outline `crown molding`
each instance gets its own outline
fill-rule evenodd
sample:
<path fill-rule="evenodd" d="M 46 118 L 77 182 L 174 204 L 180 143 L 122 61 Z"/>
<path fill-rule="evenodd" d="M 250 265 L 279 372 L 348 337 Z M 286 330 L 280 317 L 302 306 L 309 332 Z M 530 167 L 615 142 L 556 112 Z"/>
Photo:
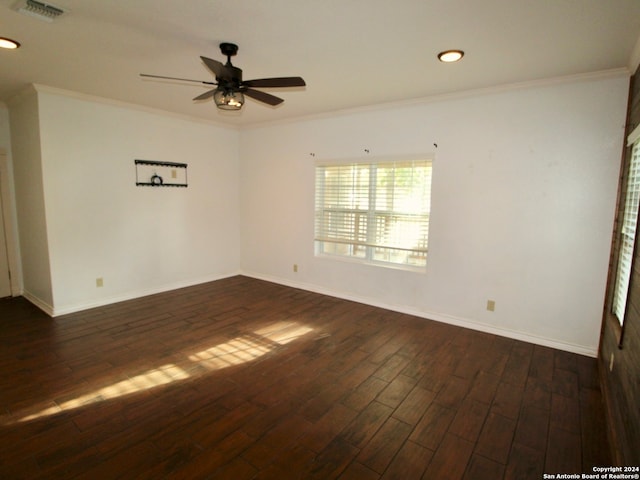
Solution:
<path fill-rule="evenodd" d="M 187 121 L 206 124 L 235 131 L 251 130 L 260 128 L 284 125 L 295 123 L 370 112 L 374 112 L 396 108 L 413 107 L 432 103 L 508 92 L 549 86 L 594 81 L 610 78 L 630 77 L 636 69 L 631 70 L 631 63 L 629 67 L 625 67 L 600 71 L 505 84 L 456 92 L 439 94 L 400 101 L 379 103 L 374 105 L 329 111 L 317 114 L 306 115 L 279 120 L 251 123 L 243 125 L 232 125 L 215 121 L 122 101 L 67 90 L 40 84 L 31 84 L 10 98 L 6 103 L 10 106 L 14 105 L 35 92 L 48 93 L 76 99 L 131 109 L 152 114 L 171 117 Z M 634 50 L 635 61 L 640 62 L 640 38 Z"/>
<path fill-rule="evenodd" d="M 241 130 L 247 130 L 296 123 L 303 121 L 309 121 L 356 114 L 386 110 L 396 108 L 413 107 L 433 103 L 508 92 L 557 85 L 596 81 L 611 78 L 627 78 L 632 75 L 627 67 L 599 71 L 513 83 L 449 93 L 439 94 L 400 101 L 380 103 L 373 105 L 331 111 L 286 119 L 249 124 L 243 126 Z"/>
<path fill-rule="evenodd" d="M 178 119 L 191 122 L 206 124 L 222 128 L 233 130 L 241 130 L 238 126 L 226 124 L 201 118 L 177 113 L 165 110 L 122 101 L 63 89 L 41 84 L 31 84 L 32 89 L 39 93 L 47 93 L 89 102 L 99 103 L 112 106 L 134 110 L 156 115 L 172 117 Z"/>

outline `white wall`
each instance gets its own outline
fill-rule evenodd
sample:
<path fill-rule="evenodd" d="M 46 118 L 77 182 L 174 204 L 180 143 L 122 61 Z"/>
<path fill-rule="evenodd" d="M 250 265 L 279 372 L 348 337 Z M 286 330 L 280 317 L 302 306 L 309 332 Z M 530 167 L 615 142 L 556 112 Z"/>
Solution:
<path fill-rule="evenodd" d="M 246 274 L 483 330 L 595 356 L 598 342 L 625 119 L 629 76 L 615 73 L 594 76 L 399 106 L 362 111 L 242 131 L 241 139 L 242 269 Z M 435 152 L 428 265 L 425 273 L 415 273 L 313 257 L 313 226 L 314 161 L 365 156 L 367 148 L 371 157 Z M 495 312 L 486 311 L 487 299 L 496 300 Z M 292 264 L 299 264 L 299 273 L 293 273 Z"/>
<path fill-rule="evenodd" d="M 10 119 L 8 107 L 0 102 L 0 193 L 5 225 L 6 247 L 9 267 L 11 275 L 11 296 L 18 296 L 23 294 L 22 285 L 23 285 L 21 268 L 15 195 L 11 142 L 10 135 Z"/>
<path fill-rule="evenodd" d="M 38 100 L 35 90 L 29 89 L 13 99 L 10 108 L 11 148 L 18 226 L 20 242 L 19 246 L 23 279 L 23 295 L 46 311 L 51 311 L 53 307 L 53 298 L 44 193 L 43 187 L 38 106 Z"/>
<path fill-rule="evenodd" d="M 47 231 L 51 274 L 53 315 L 237 274 L 240 259 L 238 197 L 238 131 L 210 124 L 62 94 L 54 90 L 38 86 L 39 115 Z M 136 187 L 135 159 L 188 163 L 188 187 Z M 104 278 L 104 286 L 97 289 L 95 280 Z"/>

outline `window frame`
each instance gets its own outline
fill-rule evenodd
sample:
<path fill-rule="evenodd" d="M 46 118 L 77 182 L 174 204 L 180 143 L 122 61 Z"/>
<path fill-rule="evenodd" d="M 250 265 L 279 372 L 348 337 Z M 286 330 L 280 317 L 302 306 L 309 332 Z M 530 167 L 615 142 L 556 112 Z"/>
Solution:
<path fill-rule="evenodd" d="M 628 301 L 628 296 L 633 266 L 638 223 L 638 211 L 640 204 L 640 142 L 636 141 L 631 147 L 630 159 L 625 191 L 619 235 L 619 248 L 612 306 L 613 312 L 622 327 L 624 326 L 625 317 Z"/>
<path fill-rule="evenodd" d="M 610 304 L 607 315 L 611 322 L 617 337 L 618 347 L 622 348 L 625 326 L 625 319 L 629 310 L 629 295 L 633 285 L 632 279 L 638 247 L 638 227 L 640 227 L 640 199 L 636 207 L 634 236 L 631 249 L 631 256 L 628 267 L 629 274 L 624 286 L 625 292 L 622 319 L 618 315 L 616 301 L 621 272 L 620 264 L 624 248 L 625 213 L 628 201 L 629 189 L 629 183 L 634 162 L 634 155 L 637 155 L 637 161 L 640 162 L 640 126 L 637 126 L 628 136 L 623 156 L 622 175 L 617 208 L 618 214 L 616 234 L 614 241 L 616 250 L 610 288 Z M 640 169 L 640 163 L 636 167 Z"/>
<path fill-rule="evenodd" d="M 318 160 L 314 164 L 314 257 L 327 258 L 364 265 L 369 265 L 422 273 L 426 272 L 430 224 L 434 158 L 433 154 L 390 157 L 370 157 L 334 160 Z M 403 164 L 412 164 L 416 162 L 425 162 L 430 170 L 425 178 L 429 183 L 423 187 L 423 192 L 426 196 L 426 211 L 418 214 L 395 209 L 395 204 L 387 214 L 390 218 L 401 216 L 409 218 L 413 215 L 427 218 L 417 222 L 415 228 L 422 229 L 419 239 L 424 241 L 424 248 L 412 248 L 395 245 L 383 245 L 376 241 L 376 225 L 382 216 L 376 189 L 378 188 L 376 175 L 379 169 L 391 166 L 401 168 Z M 353 215 L 353 224 L 357 226 L 362 218 L 365 224 L 361 230 L 349 230 L 351 237 L 342 241 L 321 235 L 325 230 L 318 225 L 325 222 L 319 219 L 319 211 L 326 212 L 329 208 L 320 206 L 319 201 L 324 202 L 325 183 L 319 179 L 320 168 L 340 168 L 359 167 L 368 168 L 368 177 L 366 198 L 368 203 L 365 208 L 357 208 L 338 206 L 330 208 L 336 212 L 342 211 L 346 215 Z M 407 251 L 422 255 L 424 259 L 422 264 L 413 264 L 406 262 L 396 262 L 389 259 L 379 259 L 386 250 L 386 257 L 391 257 L 394 252 Z M 344 254 L 331 252 L 325 249 L 325 244 L 334 246 L 341 243 L 363 251 L 359 254 Z M 402 197 L 395 194 L 396 186 L 394 182 L 393 202 Z M 351 192 L 356 195 L 357 186 L 351 185 Z M 358 233 L 362 234 L 355 239 Z"/>

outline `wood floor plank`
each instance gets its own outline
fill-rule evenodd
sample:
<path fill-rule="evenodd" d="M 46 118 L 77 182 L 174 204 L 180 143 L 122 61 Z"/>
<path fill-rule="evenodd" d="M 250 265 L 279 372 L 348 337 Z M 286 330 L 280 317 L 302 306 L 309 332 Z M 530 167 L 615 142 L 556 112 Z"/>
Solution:
<path fill-rule="evenodd" d="M 343 438 L 337 437 L 316 457 L 310 469 L 308 478 L 320 480 L 336 478 L 345 471 L 348 466 L 356 457 L 360 450 Z"/>
<path fill-rule="evenodd" d="M 503 478 L 505 469 L 504 465 L 486 458 L 479 455 L 473 455 L 468 465 L 464 475 L 463 480 L 494 479 L 499 479 Z"/>
<path fill-rule="evenodd" d="M 546 410 L 551 410 L 551 380 L 544 381 L 539 378 L 530 376 L 527 381 L 524 392 L 523 402 L 523 406 L 531 406 Z"/>
<path fill-rule="evenodd" d="M 581 444 L 583 452 L 582 456 L 583 460 L 583 471 L 586 472 L 592 471 L 593 467 L 603 465 L 609 458 L 609 453 L 611 450 L 608 440 L 604 411 L 604 407 L 599 389 L 592 388 L 593 383 L 589 380 L 584 383 L 589 386 L 582 389 L 580 397 L 580 411 L 581 431 L 582 439 Z"/>
<path fill-rule="evenodd" d="M 534 347 L 533 345 L 521 343 L 514 344 L 504 369 L 502 377 L 502 381 L 512 384 L 524 386 L 527 380 Z"/>
<path fill-rule="evenodd" d="M 480 370 L 473 380 L 468 395 L 469 397 L 488 404 L 491 404 L 495 396 L 497 388 L 500 383 L 500 376 Z"/>
<path fill-rule="evenodd" d="M 253 439 L 240 430 L 236 430 L 213 445 L 205 449 L 196 457 L 192 461 L 185 464 L 173 472 L 170 472 L 175 476 L 183 478 L 203 478 L 206 476 L 212 476 L 218 469 L 227 464 L 234 458 L 243 452 L 248 446 L 252 444 Z"/>
<path fill-rule="evenodd" d="M 452 376 L 447 379 L 446 385 L 440 390 L 433 403 L 437 403 L 448 408 L 455 409 L 459 406 L 468 393 L 471 385 L 471 380 L 453 376 Z"/>
<path fill-rule="evenodd" d="M 267 478 L 265 477 L 256 477 L 259 471 L 242 459 L 235 456 L 232 460 L 222 467 L 216 470 L 213 478 L 217 480 L 250 480 L 260 478 Z M 282 478 L 281 476 L 273 478 Z"/>
<path fill-rule="evenodd" d="M 545 453 L 541 451 L 516 443 L 514 443 L 512 447 L 505 473 L 504 480 L 540 480 L 546 471 L 544 463 L 545 461 Z"/>
<path fill-rule="evenodd" d="M 427 479 L 433 479 L 446 478 L 450 480 L 462 479 L 467 468 L 468 463 L 473 451 L 474 444 L 452 434 L 447 434 L 442 441 L 434 455 L 423 477 Z"/>
<path fill-rule="evenodd" d="M 345 388 L 337 382 L 337 376 L 335 381 L 330 383 L 324 388 L 305 402 L 301 408 L 301 412 L 304 417 L 314 422 L 321 418 L 325 413 L 345 395 Z"/>
<path fill-rule="evenodd" d="M 359 448 L 363 448 L 377 432 L 381 426 L 385 423 L 392 413 L 393 409 L 376 401 L 374 401 L 361 411 L 354 419 L 340 434 L 346 441 Z"/>
<path fill-rule="evenodd" d="M 561 429 L 551 425 L 549 429 L 548 443 L 546 452 L 545 467 L 545 472 L 559 472 L 571 474 L 582 473 L 581 451 L 580 446 L 579 434 Z"/>
<path fill-rule="evenodd" d="M 366 445 L 362 450 L 357 460 L 372 470 L 380 474 L 384 471 L 395 455 L 395 454 L 404 443 L 411 432 L 410 426 L 392 417 L 391 416 Z"/>
<path fill-rule="evenodd" d="M 551 425 L 571 432 L 580 433 L 580 416 L 579 397 L 571 398 L 553 393 L 552 396 L 552 401 L 550 417 Z"/>
<path fill-rule="evenodd" d="M 305 434 L 311 427 L 312 424 L 299 415 L 289 415 L 268 431 L 241 454 L 241 456 L 259 469 L 263 469 L 272 463 L 274 458 L 286 451 L 295 443 L 299 437 Z"/>
<path fill-rule="evenodd" d="M 297 442 L 280 452 L 274 457 L 272 463 L 265 469 L 259 471 L 262 472 L 271 472 L 270 475 L 274 475 L 279 471 L 281 476 L 273 478 L 280 478 L 295 477 L 304 478 L 303 474 L 307 472 L 311 466 L 315 461 L 316 453 L 301 444 Z"/>
<path fill-rule="evenodd" d="M 211 448 L 228 435 L 235 431 L 241 429 L 260 409 L 251 403 L 246 403 L 228 412 L 211 422 L 195 426 L 194 430 L 189 433 L 190 440 L 204 448 Z"/>
<path fill-rule="evenodd" d="M 423 446 L 433 451 L 437 450 L 439 443 L 445 435 L 449 427 L 455 416 L 455 411 L 438 404 L 432 403 L 416 426 L 411 435 L 410 440 Z"/>
<path fill-rule="evenodd" d="M 381 476 L 377 473 L 358 462 L 353 462 L 338 478 L 341 480 L 378 480 Z"/>
<path fill-rule="evenodd" d="M 416 381 L 410 377 L 398 376 L 385 387 L 376 398 L 377 401 L 394 409 L 399 406 L 413 389 L 416 383 Z"/>
<path fill-rule="evenodd" d="M 422 387 L 437 394 L 441 389 L 447 385 L 448 379 L 452 377 L 455 369 L 455 365 L 447 363 L 441 363 L 434 359 L 432 359 L 424 365 L 424 374 L 417 384 Z"/>
<path fill-rule="evenodd" d="M 378 395 L 381 392 L 390 384 L 376 377 L 371 376 L 360 385 L 349 395 L 342 402 L 347 406 L 356 410 L 361 410 L 371 403 Z"/>
<path fill-rule="evenodd" d="M 497 414 L 490 412 L 482 429 L 475 451 L 489 459 L 494 460 L 502 464 L 506 464 L 508 459 L 514 435 L 516 425 L 515 421 Z"/>
<path fill-rule="evenodd" d="M 549 424 L 549 412 L 543 408 L 528 405 L 523 407 L 517 424 L 514 441 L 522 445 L 536 450 L 543 453 L 546 449 Z"/>
<path fill-rule="evenodd" d="M 394 417 L 410 425 L 415 426 L 420 419 L 431 404 L 435 397 L 434 393 L 421 387 L 416 385 L 403 401 L 396 409 L 393 414 Z"/>
<path fill-rule="evenodd" d="M 411 362 L 410 358 L 404 355 L 396 353 L 387 360 L 373 375 L 387 382 L 392 382 Z"/>
<path fill-rule="evenodd" d="M 555 363 L 554 350 L 550 348 L 536 345 L 534 348 L 531 360 L 529 376 L 533 378 L 539 379 L 547 383 L 552 381 Z"/>
<path fill-rule="evenodd" d="M 83 469 L 82 474 L 87 478 L 135 478 L 152 469 L 157 465 L 162 462 L 162 458 L 157 449 L 147 442 L 144 442 L 133 445 L 129 445 L 114 452 L 102 462 L 93 464 L 90 468 Z M 79 467 L 77 464 L 69 465 L 69 469 L 77 473 Z"/>
<path fill-rule="evenodd" d="M 578 376 L 577 372 L 555 368 L 554 370 L 552 382 L 552 392 L 556 394 L 572 398 L 577 398 L 579 394 L 579 389 Z"/>
<path fill-rule="evenodd" d="M 407 441 L 399 451 L 396 456 L 383 475 L 381 480 L 398 480 L 417 479 L 422 478 L 424 472 L 431 461 L 434 452 L 411 441 Z"/>
<path fill-rule="evenodd" d="M 524 480 L 541 478 L 543 472 L 589 472 L 593 465 L 612 465 L 596 360 L 581 356 L 246 277 L 238 276 L 53 318 L 49 317 L 22 298 L 0 300 L 0 477 L 13 479 L 86 478 L 347 479 L 361 480 L 439 478 Z"/>
<path fill-rule="evenodd" d="M 314 428 L 307 432 L 303 436 L 299 442 L 315 452 L 319 453 L 340 434 L 344 428 L 354 420 L 358 412 L 345 406 L 341 403 L 337 403 L 324 415 L 314 424 Z"/>
<path fill-rule="evenodd" d="M 452 422 L 449 427 L 448 431 L 468 441 L 475 442 L 478 438 L 485 422 L 489 409 L 489 405 L 478 401 L 468 396 L 461 404 Z"/>
<path fill-rule="evenodd" d="M 492 404 L 492 411 L 495 413 L 513 420 L 517 420 L 523 404 L 525 385 L 516 385 L 504 382 L 501 382 L 498 386 Z"/>

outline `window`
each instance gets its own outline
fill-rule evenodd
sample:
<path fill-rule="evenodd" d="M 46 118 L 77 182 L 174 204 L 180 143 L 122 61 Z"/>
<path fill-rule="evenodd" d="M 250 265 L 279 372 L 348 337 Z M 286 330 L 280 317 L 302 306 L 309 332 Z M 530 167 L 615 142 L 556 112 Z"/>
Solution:
<path fill-rule="evenodd" d="M 624 319 L 632 266 L 638 216 L 638 210 L 640 199 L 640 141 L 636 141 L 632 151 L 629 169 L 620 236 L 620 246 L 613 301 L 613 311 L 621 325 L 625 324 Z"/>
<path fill-rule="evenodd" d="M 431 160 L 414 160 L 320 164 L 316 165 L 315 232 L 316 255 L 332 255 L 350 258 L 369 263 L 376 263 L 417 268 L 426 266 L 429 223 L 432 169 Z"/>

